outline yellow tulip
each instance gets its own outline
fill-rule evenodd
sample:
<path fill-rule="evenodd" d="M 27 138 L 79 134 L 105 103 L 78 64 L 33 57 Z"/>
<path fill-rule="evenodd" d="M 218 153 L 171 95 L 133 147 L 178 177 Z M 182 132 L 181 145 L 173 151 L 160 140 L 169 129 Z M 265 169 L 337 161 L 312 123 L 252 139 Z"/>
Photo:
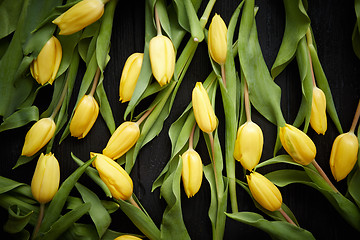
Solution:
<path fill-rule="evenodd" d="M 42 118 L 33 125 L 27 133 L 25 137 L 25 141 L 22 150 L 22 155 L 30 157 L 36 153 L 49 142 L 54 135 L 56 128 L 55 122 L 50 118 Z"/>
<path fill-rule="evenodd" d="M 192 101 L 193 109 L 196 121 L 198 125 L 201 130 L 207 133 L 211 133 L 212 132 L 216 129 L 217 125 L 217 119 L 213 109 L 208 95 L 207 92 L 203 86 L 201 82 L 197 82 L 195 87 L 192 92 Z"/>
<path fill-rule="evenodd" d="M 259 173 L 255 172 L 253 172 L 246 176 L 247 178 L 248 185 L 253 197 L 261 206 L 270 211 L 275 211 L 280 209 L 282 204 L 282 196 L 278 188 L 270 181 L 265 177 Z"/>
<path fill-rule="evenodd" d="M 84 138 L 88 133 L 92 127 L 96 120 L 99 112 L 99 107 L 97 102 L 93 96 L 89 95 L 84 95 L 78 104 L 75 110 L 74 114 L 70 123 L 70 130 L 71 136 L 77 137 L 79 139 Z"/>
<path fill-rule="evenodd" d="M 103 154 L 107 156 L 112 159 L 117 159 L 119 158 L 135 145 L 140 135 L 140 130 L 138 124 L 134 122 L 130 122 L 128 121 L 123 123 L 115 130 L 115 131 L 110 138 L 104 150 L 103 149 Z"/>
<path fill-rule="evenodd" d="M 225 63 L 226 59 L 227 51 L 227 28 L 225 23 L 221 17 L 217 14 L 216 13 L 214 17 L 213 17 L 209 27 L 208 36 L 208 49 L 210 54 L 214 61 L 221 65 Z"/>
<path fill-rule="evenodd" d="M 141 238 L 131 235 L 122 235 L 118 237 L 113 240 L 141 240 Z"/>
<path fill-rule="evenodd" d="M 311 163 L 314 159 L 316 155 L 316 147 L 312 140 L 303 132 L 295 127 L 286 123 L 285 126 L 280 128 L 280 139 L 283 146 L 287 153 L 298 163 L 303 165 L 307 165 Z"/>
<path fill-rule="evenodd" d="M 57 160 L 54 155 L 55 154 L 50 153 L 45 155 L 41 153 L 36 166 L 32 180 L 31 185 L 31 189 L 33 197 L 40 203 L 46 203 L 52 200 L 58 189 L 60 180 L 60 169 L 59 164 Z"/>
<path fill-rule="evenodd" d="M 101 179 L 106 184 L 110 191 L 113 197 L 116 199 L 128 200 L 131 196 L 133 192 L 133 183 L 130 177 L 126 171 L 116 162 L 110 158 L 102 154 L 94 153 L 90 153 L 91 158 L 96 157 L 93 164 L 98 171 Z"/>
<path fill-rule="evenodd" d="M 104 4 L 109 1 L 103 0 L 82 0 L 73 6 L 54 20 L 52 22 L 57 25 L 60 29 L 60 35 L 69 35 L 79 31 L 100 19 L 104 12 Z"/>
<path fill-rule="evenodd" d="M 152 72 L 155 78 L 162 87 L 168 83 L 169 83 L 174 73 L 175 63 L 175 53 L 173 44 L 171 40 L 167 37 L 162 35 L 157 35 L 159 36 L 154 37 L 150 40 L 149 47 L 149 53 Z"/>
<path fill-rule="evenodd" d="M 357 157 L 359 145 L 358 140 L 356 136 L 353 132 L 348 132 L 340 135 L 336 138 L 333 144 L 330 157 L 330 167 L 333 175 L 336 181 L 339 181 L 345 178 L 350 172 L 353 168 L 357 160 Z"/>
<path fill-rule="evenodd" d="M 56 37 L 52 36 L 43 47 L 37 57 L 30 65 L 30 71 L 33 77 L 39 84 L 43 85 L 48 82 L 48 83 L 52 84 L 56 76 L 61 62 L 62 56 L 62 49 L 61 45 L 59 41 Z"/>
<path fill-rule="evenodd" d="M 323 134 L 324 135 L 327 129 L 327 125 L 326 106 L 326 98 L 324 92 L 320 89 L 314 86 L 313 91 L 312 100 L 312 104 L 310 120 L 311 127 L 319 134 Z"/>
<path fill-rule="evenodd" d="M 244 168 L 250 171 L 259 163 L 262 152 L 263 146 L 263 134 L 261 129 L 258 125 L 251 121 L 249 121 L 240 126 L 238 130 L 236 139 L 235 143 L 234 154 L 234 158 L 240 162 Z"/>
<path fill-rule="evenodd" d="M 182 179 L 184 187 L 185 192 L 188 198 L 192 197 L 193 196 L 199 191 L 202 181 L 203 172 L 203 168 L 201 158 L 198 153 L 194 150 L 193 149 L 189 149 L 181 156 L 183 164 L 182 169 Z"/>
<path fill-rule="evenodd" d="M 144 53 L 133 53 L 126 61 L 121 75 L 119 91 L 120 101 L 125 102 L 130 101 L 134 91 L 140 72 L 142 66 L 143 58 Z"/>

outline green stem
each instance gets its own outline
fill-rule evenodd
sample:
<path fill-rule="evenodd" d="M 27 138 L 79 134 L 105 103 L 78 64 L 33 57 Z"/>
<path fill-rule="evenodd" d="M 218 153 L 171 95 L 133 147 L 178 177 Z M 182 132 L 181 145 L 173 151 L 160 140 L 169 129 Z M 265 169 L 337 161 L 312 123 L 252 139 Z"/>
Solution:
<path fill-rule="evenodd" d="M 225 64 L 221 64 L 220 67 L 221 65 L 221 75 L 223 83 L 226 89 L 226 79 L 225 68 Z"/>
<path fill-rule="evenodd" d="M 286 221 L 289 222 L 289 223 L 295 225 L 293 226 L 297 226 L 293 221 L 281 207 L 278 211 L 282 214 Z"/>
<path fill-rule="evenodd" d="M 57 104 L 49 118 L 51 118 L 53 121 L 59 111 L 61 107 L 67 92 L 68 80 L 68 76 L 65 83 L 65 84 L 60 97 L 58 104 Z"/>
<path fill-rule="evenodd" d="M 192 129 L 191 133 L 189 137 L 189 149 L 193 149 L 193 140 L 196 124 L 197 123 L 195 123 Z"/>
<path fill-rule="evenodd" d="M 135 201 L 132 196 L 131 196 L 129 200 L 128 200 L 132 205 L 136 207 L 142 211 L 142 210 L 139 206 Z"/>
<path fill-rule="evenodd" d="M 244 80 L 244 101 L 246 116 L 248 122 L 251 122 L 250 103 L 249 98 L 248 86 L 245 78 Z"/>
<path fill-rule="evenodd" d="M 89 94 L 89 96 L 93 96 L 93 93 L 94 95 L 99 79 L 100 75 L 101 71 L 100 73 L 100 68 L 98 67 L 94 77 L 92 88 Z"/>
<path fill-rule="evenodd" d="M 156 3 L 154 9 L 155 15 L 155 19 L 157 31 L 157 35 L 159 36 L 163 34 L 162 33 L 160 21 L 158 13 L 156 6 Z"/>
<path fill-rule="evenodd" d="M 356 126 L 360 116 L 360 99 L 354 116 L 352 124 L 350 130 L 350 132 L 354 133 L 355 129 Z"/>
<path fill-rule="evenodd" d="M 211 12 L 215 3 L 216 3 L 216 0 L 210 0 L 207 5 L 205 9 L 201 18 L 200 19 L 200 24 L 202 28 L 204 28 L 209 18 Z"/>
<path fill-rule="evenodd" d="M 313 164 L 313 165 L 317 170 L 321 176 L 328 184 L 337 194 L 339 192 L 336 187 L 332 184 L 329 178 L 328 178 L 326 174 L 314 159 L 311 163 Z"/>
<path fill-rule="evenodd" d="M 40 228 L 40 226 L 42 222 L 44 214 L 45 205 L 44 203 L 40 203 L 40 211 L 38 217 L 37 223 L 35 227 L 33 232 L 32 239 L 35 239 L 38 232 Z"/>
<path fill-rule="evenodd" d="M 148 116 L 152 111 L 155 107 L 156 105 L 155 106 L 145 112 L 137 122 L 136 120 L 136 124 L 140 125 Z"/>
<path fill-rule="evenodd" d="M 212 155 L 213 166 L 214 172 L 215 181 L 217 194 L 218 198 L 219 198 L 220 195 L 219 190 L 217 175 L 215 159 L 214 143 L 214 139 L 212 133 L 208 133 L 209 138 L 211 147 Z"/>

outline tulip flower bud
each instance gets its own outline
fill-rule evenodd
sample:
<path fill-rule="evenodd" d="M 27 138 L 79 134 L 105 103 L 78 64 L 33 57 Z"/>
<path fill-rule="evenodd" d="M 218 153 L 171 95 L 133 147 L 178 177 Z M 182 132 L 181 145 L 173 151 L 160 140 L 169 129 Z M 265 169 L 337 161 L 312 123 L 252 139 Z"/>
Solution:
<path fill-rule="evenodd" d="M 59 164 L 57 160 L 54 155 L 55 154 L 50 153 L 45 155 L 42 152 L 38 160 L 32 180 L 31 185 L 31 189 L 33 197 L 40 203 L 46 203 L 52 200 L 58 189 L 60 180 L 60 169 Z"/>
<path fill-rule="evenodd" d="M 234 158 L 240 162 L 244 168 L 250 171 L 259 163 L 262 152 L 263 146 L 263 134 L 261 129 L 258 125 L 251 121 L 249 121 L 240 126 L 238 130 L 236 139 L 235 143 L 234 154 Z"/>
<path fill-rule="evenodd" d="M 144 53 L 133 53 L 126 61 L 121 75 L 119 91 L 120 101 L 125 102 L 126 102 L 130 101 L 134 91 L 140 72 L 142 66 L 143 58 Z"/>
<path fill-rule="evenodd" d="M 30 157 L 36 153 L 49 142 L 54 135 L 56 128 L 55 122 L 50 118 L 42 118 L 33 125 L 27 133 L 25 137 L 25 140 L 24 145 L 22 149 L 22 155 Z"/>
<path fill-rule="evenodd" d="M 314 86 L 313 91 L 312 100 L 312 104 L 310 120 L 311 127 L 319 134 L 323 134 L 324 135 L 327 129 L 326 105 L 326 98 L 324 92 L 320 89 Z"/>
<path fill-rule="evenodd" d="M 122 235 L 118 237 L 113 240 L 141 240 L 141 238 L 131 235 Z"/>
<path fill-rule="evenodd" d="M 56 37 L 52 36 L 43 47 L 37 57 L 30 65 L 30 71 L 33 77 L 39 84 L 43 85 L 48 82 L 48 83 L 52 84 L 56 76 L 61 62 L 62 56 L 62 49 L 61 45 L 59 41 Z"/>
<path fill-rule="evenodd" d="M 73 6 L 54 20 L 52 22 L 57 25 L 60 29 L 60 35 L 69 35 L 79 31 L 100 19 L 104 12 L 104 6 L 105 0 L 82 0 Z"/>
<path fill-rule="evenodd" d="M 93 164 L 98 171 L 101 179 L 106 184 L 110 191 L 113 197 L 116 199 L 128 200 L 131 196 L 133 192 L 133 183 L 130 177 L 126 171 L 116 162 L 110 158 L 102 154 L 94 153 L 90 153 L 91 158 L 96 157 Z"/>
<path fill-rule="evenodd" d="M 250 173 L 252 174 L 246 176 L 247 178 L 248 185 L 253 197 L 261 206 L 270 211 L 275 211 L 280 209 L 282 204 L 282 196 L 278 188 L 270 181 L 265 177 L 259 173 L 255 172 Z"/>
<path fill-rule="evenodd" d="M 88 133 L 92 127 L 96 120 L 99 112 L 99 107 L 97 102 L 93 96 L 89 95 L 84 95 L 78 104 L 76 108 L 70 124 L 70 130 L 71 136 L 77 137 L 79 139 L 84 138 Z"/>
<path fill-rule="evenodd" d="M 333 175 L 336 181 L 339 181 L 345 178 L 350 172 L 353 168 L 357 160 L 357 157 L 359 145 L 358 140 L 356 136 L 353 132 L 348 132 L 340 135 L 336 138 L 333 144 L 330 157 L 330 167 Z"/>
<path fill-rule="evenodd" d="M 303 165 L 307 165 L 311 163 L 314 159 L 316 155 L 316 147 L 312 140 L 303 132 L 295 127 L 286 123 L 285 126 L 280 128 L 280 139 L 283 146 L 286 151 L 293 159 L 296 162 Z"/>
<path fill-rule="evenodd" d="M 140 135 L 140 130 L 138 124 L 134 122 L 130 122 L 129 121 L 122 123 L 115 131 L 110 138 L 104 150 L 103 149 L 103 154 L 112 159 L 117 159 L 119 158 L 135 145 Z"/>
<path fill-rule="evenodd" d="M 225 23 L 221 17 L 217 14 L 216 13 L 214 17 L 213 17 L 209 27 L 208 36 L 208 46 L 209 52 L 214 61 L 221 65 L 225 63 L 226 59 L 227 51 L 227 28 Z"/>
<path fill-rule="evenodd" d="M 210 133 L 212 132 L 216 129 L 217 125 L 217 119 L 213 109 L 208 95 L 207 92 L 203 86 L 201 82 L 197 82 L 195 87 L 192 92 L 192 101 L 193 109 L 196 121 L 199 127 L 203 132 Z"/>
<path fill-rule="evenodd" d="M 150 40 L 149 47 L 149 53 L 152 71 L 155 78 L 162 87 L 168 83 L 169 83 L 174 73 L 175 63 L 175 53 L 173 44 L 171 40 L 167 37 L 162 35 L 157 35 L 159 36 L 154 37 Z"/>
<path fill-rule="evenodd" d="M 195 150 L 191 149 L 188 149 L 181 157 L 183 162 L 182 171 L 182 179 L 184 187 L 185 192 L 188 197 L 189 198 L 195 195 L 199 190 L 202 182 L 203 168 L 201 159 L 199 155 Z"/>

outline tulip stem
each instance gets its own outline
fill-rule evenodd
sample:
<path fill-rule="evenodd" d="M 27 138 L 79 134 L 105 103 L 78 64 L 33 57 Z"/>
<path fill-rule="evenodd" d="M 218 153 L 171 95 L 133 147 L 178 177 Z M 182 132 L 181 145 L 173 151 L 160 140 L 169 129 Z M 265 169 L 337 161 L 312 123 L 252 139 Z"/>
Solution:
<path fill-rule="evenodd" d="M 49 118 L 51 118 L 53 121 L 56 115 L 59 111 L 65 98 L 67 92 L 68 80 L 68 76 L 65 83 L 65 84 L 60 97 L 59 101 L 53 111 Z"/>
<path fill-rule="evenodd" d="M 89 96 L 93 96 L 95 92 L 98 82 L 100 75 L 100 68 L 98 67 L 94 77 L 92 88 L 89 94 Z"/>
<path fill-rule="evenodd" d="M 278 211 L 280 212 L 287 222 L 290 222 L 288 223 L 295 225 L 293 226 L 297 226 L 294 222 L 282 208 L 281 207 Z"/>
<path fill-rule="evenodd" d="M 216 189 L 219 196 L 219 190 L 217 178 L 216 166 L 215 159 L 214 143 L 214 139 L 212 133 L 208 133 L 209 138 L 211 147 L 212 154 L 212 158 L 214 171 L 214 175 L 216 187 Z"/>
<path fill-rule="evenodd" d="M 156 3 L 154 9 L 155 15 L 155 19 L 156 23 L 157 33 L 158 37 L 160 35 L 162 35 L 161 26 L 159 17 L 158 12 L 156 7 Z"/>
<path fill-rule="evenodd" d="M 252 121 L 251 120 L 250 106 L 249 95 L 248 87 L 246 79 L 244 79 L 244 100 L 246 116 L 248 122 Z"/>
<path fill-rule="evenodd" d="M 140 119 L 136 121 L 136 124 L 139 125 L 145 120 L 155 107 L 154 105 L 154 107 L 148 110 L 142 115 Z"/>
<path fill-rule="evenodd" d="M 327 176 L 326 174 L 314 159 L 311 163 L 313 164 L 313 165 L 317 170 L 322 177 L 329 185 L 337 194 L 339 192 L 336 187 L 332 184 L 330 180 Z"/>
<path fill-rule="evenodd" d="M 193 149 L 193 140 L 196 124 L 197 123 L 195 123 L 192 129 L 191 133 L 189 137 L 189 149 Z"/>
<path fill-rule="evenodd" d="M 132 196 L 131 196 L 129 200 L 128 200 L 132 205 L 136 207 L 142 211 L 142 210 L 139 206 L 135 201 Z"/>
<path fill-rule="evenodd" d="M 360 99 L 354 116 L 352 124 L 350 130 L 350 132 L 354 133 L 356 125 L 357 125 L 360 115 Z"/>
<path fill-rule="evenodd" d="M 309 27 L 306 33 L 306 36 L 308 49 L 309 59 L 310 67 L 312 78 L 313 86 L 316 87 L 315 77 L 314 74 L 312 61 L 311 56 L 310 49 L 310 45 L 313 45 L 312 41 L 312 37 L 311 32 Z"/>
<path fill-rule="evenodd" d="M 44 213 L 45 205 L 44 203 L 40 203 L 39 215 L 38 216 L 37 223 L 33 232 L 32 239 L 36 239 L 35 238 L 39 230 L 43 219 Z"/>
<path fill-rule="evenodd" d="M 225 68 L 225 64 L 221 64 L 220 67 L 221 65 L 221 75 L 223 82 L 223 83 L 226 89 L 226 81 Z"/>

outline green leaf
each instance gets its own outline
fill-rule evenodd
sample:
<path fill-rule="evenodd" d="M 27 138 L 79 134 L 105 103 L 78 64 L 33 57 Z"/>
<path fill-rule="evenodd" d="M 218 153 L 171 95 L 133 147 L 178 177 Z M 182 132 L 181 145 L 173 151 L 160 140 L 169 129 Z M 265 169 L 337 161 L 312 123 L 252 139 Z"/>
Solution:
<path fill-rule="evenodd" d="M 24 230 L 25 226 L 29 223 L 31 216 L 33 213 L 34 212 L 30 212 L 25 215 L 21 215 L 21 211 L 20 211 L 19 207 L 14 205 L 14 206 L 9 207 L 8 211 L 9 215 L 9 217 L 7 221 L 4 225 L 3 228 L 5 232 L 12 233 L 18 233 Z"/>
<path fill-rule="evenodd" d="M 6 178 L 2 176 L 0 176 L 0 194 L 3 194 L 16 188 L 20 186 L 24 186 L 25 185 L 24 183 L 20 183 L 8 178 Z"/>
<path fill-rule="evenodd" d="M 360 170 L 358 169 L 352 177 L 348 187 L 348 190 L 350 194 L 353 198 L 360 209 L 360 190 L 358 186 L 360 186 Z"/>
<path fill-rule="evenodd" d="M 100 200 L 96 194 L 84 186 L 79 183 L 76 183 L 75 186 L 80 193 L 85 203 L 90 203 L 91 205 L 89 212 L 91 218 L 94 223 L 100 238 L 102 237 L 106 230 L 110 225 L 111 221 L 111 218 L 108 212 L 102 204 Z"/>
<path fill-rule="evenodd" d="M 272 239 L 279 239 L 288 240 L 290 235 L 292 239 L 300 239 L 298 240 L 307 239 L 315 239 L 313 235 L 308 231 L 299 227 L 293 225 L 287 222 L 281 221 L 269 221 L 265 219 L 260 215 L 256 213 L 250 212 L 239 212 L 231 214 L 226 213 L 227 216 L 237 221 L 250 225 L 259 229 L 269 234 Z"/>
<path fill-rule="evenodd" d="M 121 210 L 125 213 L 138 229 L 150 239 L 155 239 L 153 240 L 161 239 L 160 236 L 160 231 L 150 217 L 140 209 L 125 201 L 121 200 L 117 200 L 120 206 Z"/>
<path fill-rule="evenodd" d="M 65 232 L 71 225 L 79 219 L 90 210 L 91 204 L 89 203 L 84 203 L 84 204 L 60 217 L 57 221 L 52 224 L 49 230 L 43 235 L 42 235 L 41 239 L 44 240 L 56 239 L 61 236 L 61 234 Z"/>
<path fill-rule="evenodd" d="M 188 23 L 189 22 L 192 39 L 197 42 L 199 42 L 203 41 L 204 37 L 204 34 L 203 29 L 197 16 L 195 9 L 191 0 L 185 0 L 184 3 L 185 8 L 188 19 Z"/>
<path fill-rule="evenodd" d="M 39 112 L 37 107 L 35 106 L 31 106 L 29 107 L 23 108 L 18 110 L 8 117 L 4 119 L 0 126 L 0 132 L 11 129 L 17 128 L 25 125 L 29 123 L 29 122 L 36 121 L 39 119 Z"/>
<path fill-rule="evenodd" d="M 179 155 L 176 168 L 170 173 L 168 171 L 168 176 L 161 186 L 160 193 L 162 197 L 163 197 L 167 204 L 166 208 L 164 212 L 160 229 L 161 231 L 161 239 L 190 239 L 185 225 L 183 219 L 182 215 L 181 202 L 180 187 L 180 183 L 182 168 L 182 160 Z M 177 234 L 172 234 L 177 231 Z"/>
<path fill-rule="evenodd" d="M 15 1 L 15 2 L 11 0 L 3 0 L 0 4 L 0 39 L 4 38 L 10 34 L 14 31 L 15 31 L 20 14 L 24 3 L 24 0 Z"/>
<path fill-rule="evenodd" d="M 255 169 L 273 164 L 280 163 L 285 163 L 297 166 L 302 167 L 302 165 L 294 161 L 293 160 L 289 155 L 279 155 L 275 157 L 262 162 L 257 165 L 254 169 L 255 172 L 257 170 Z"/>
<path fill-rule="evenodd" d="M 294 58 L 297 48 L 299 42 L 305 35 L 310 25 L 310 20 L 303 5 L 302 0 L 296 0 L 296 3 L 292 0 L 284 0 L 285 14 L 286 15 L 284 36 L 277 56 L 271 70 L 271 74 L 273 78 L 276 78 L 285 68 L 290 61 Z"/>
<path fill-rule="evenodd" d="M 92 158 L 74 171 L 61 185 L 58 191 L 55 195 L 50 204 L 44 216 L 43 222 L 39 230 L 39 234 L 43 234 L 49 230 L 51 225 L 59 218 L 64 205 L 65 205 L 67 197 L 77 181 L 85 171 L 86 169 L 92 162 L 95 158 Z M 86 206 L 90 207 L 87 203 Z"/>
<path fill-rule="evenodd" d="M 281 90 L 279 86 L 275 84 L 268 70 L 262 54 L 260 45 L 258 39 L 257 31 L 254 13 L 254 0 L 246 1 L 243 11 L 240 26 L 238 44 L 238 53 L 241 67 L 248 85 L 250 101 L 257 110 L 260 113 L 267 119 L 274 124 L 280 126 L 285 126 L 285 121 L 280 106 Z"/>
<path fill-rule="evenodd" d="M 96 91 L 96 95 L 99 102 L 99 104 L 100 112 L 111 134 L 115 131 L 115 123 L 110 105 L 102 82 L 97 88 Z"/>

